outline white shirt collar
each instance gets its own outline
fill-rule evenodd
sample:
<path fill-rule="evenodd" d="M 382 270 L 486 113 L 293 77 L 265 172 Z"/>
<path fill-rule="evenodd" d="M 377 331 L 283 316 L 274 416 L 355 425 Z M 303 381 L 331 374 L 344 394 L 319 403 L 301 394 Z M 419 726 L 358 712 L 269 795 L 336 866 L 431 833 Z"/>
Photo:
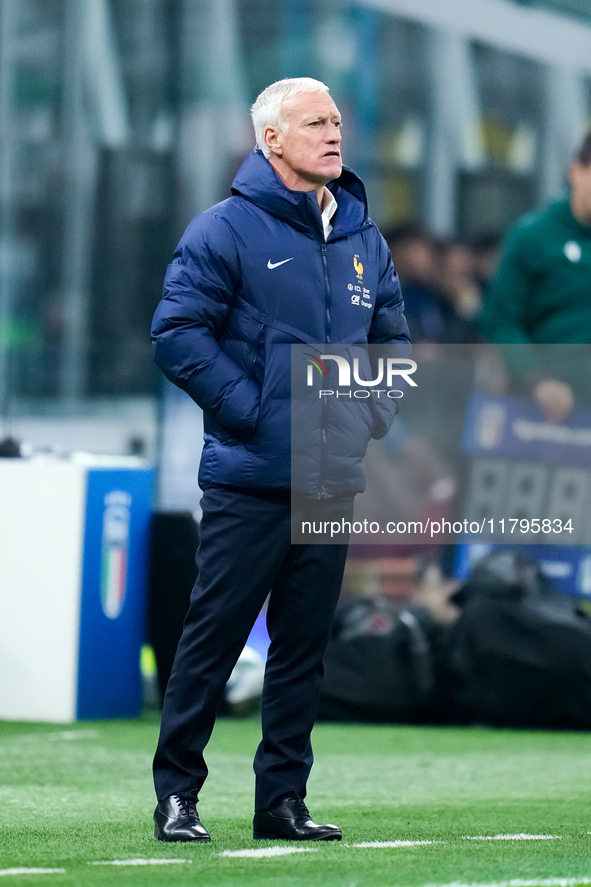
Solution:
<path fill-rule="evenodd" d="M 338 205 L 334 196 L 328 189 L 325 189 L 325 193 L 329 195 L 330 199 L 322 211 L 322 220 L 325 240 L 327 240 L 333 229 L 331 221 L 338 207 Z"/>

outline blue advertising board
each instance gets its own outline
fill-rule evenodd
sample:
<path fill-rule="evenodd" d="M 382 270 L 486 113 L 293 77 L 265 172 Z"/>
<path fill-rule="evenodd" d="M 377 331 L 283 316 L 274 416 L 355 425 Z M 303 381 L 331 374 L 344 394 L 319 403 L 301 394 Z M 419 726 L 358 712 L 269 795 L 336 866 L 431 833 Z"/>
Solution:
<path fill-rule="evenodd" d="M 477 539 L 464 537 L 457 549 L 455 576 L 464 580 L 478 559 L 493 548 L 517 545 L 540 564 L 542 570 L 558 591 L 591 598 L 591 411 L 577 407 L 563 423 L 552 423 L 544 419 L 540 408 L 528 400 L 477 395 L 467 405 L 461 449 L 470 456 L 470 461 L 463 516 L 494 532 L 487 537 L 483 531 Z"/>
<path fill-rule="evenodd" d="M 466 453 L 497 455 L 553 463 L 591 467 L 591 411 L 581 408 L 574 409 L 568 418 L 559 424 L 546 421 L 540 409 L 534 402 L 515 398 L 476 395 L 468 402 L 463 432 L 462 447 Z"/>
<path fill-rule="evenodd" d="M 139 662 L 141 646 L 145 638 L 145 607 L 153 474 L 151 469 L 112 469 L 90 468 L 87 474 L 86 516 L 85 521 L 79 639 L 77 699 L 77 719 L 135 717 L 141 712 L 142 692 Z"/>

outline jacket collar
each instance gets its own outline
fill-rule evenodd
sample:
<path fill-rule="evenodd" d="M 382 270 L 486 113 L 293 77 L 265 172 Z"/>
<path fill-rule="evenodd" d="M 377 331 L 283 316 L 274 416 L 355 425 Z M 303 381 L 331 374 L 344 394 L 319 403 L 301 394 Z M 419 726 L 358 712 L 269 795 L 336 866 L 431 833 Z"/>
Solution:
<path fill-rule="evenodd" d="M 233 182 L 232 194 L 244 198 L 270 214 L 284 221 L 314 239 L 324 240 L 321 214 L 315 192 L 294 191 L 287 188 L 259 149 L 255 148 L 245 158 Z M 362 182 L 351 169 L 344 167 L 341 176 L 326 186 L 334 195 L 338 205 L 338 209 L 333 219 L 333 230 L 329 240 L 349 235 L 369 224 L 365 189 Z"/>

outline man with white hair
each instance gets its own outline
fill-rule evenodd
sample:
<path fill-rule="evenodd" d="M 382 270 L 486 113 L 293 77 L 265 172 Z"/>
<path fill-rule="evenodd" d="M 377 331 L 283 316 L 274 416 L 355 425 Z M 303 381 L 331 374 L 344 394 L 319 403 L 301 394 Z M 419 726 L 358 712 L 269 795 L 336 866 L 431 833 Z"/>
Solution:
<path fill-rule="evenodd" d="M 325 85 L 309 78 L 293 78 L 270 85 L 251 108 L 257 147 L 248 155 L 234 180 L 231 197 L 192 220 L 167 271 L 163 298 L 155 314 L 152 328 L 156 361 L 167 377 L 185 390 L 203 409 L 205 438 L 198 479 L 203 492 L 197 579 L 163 704 L 161 732 L 153 764 L 158 805 L 154 814 L 156 838 L 166 841 L 210 841 L 210 836 L 197 815 L 196 801 L 208 771 L 203 756 L 226 683 L 268 594 L 267 623 L 270 638 L 262 700 L 262 739 L 255 757 L 254 839 L 341 840 L 339 827 L 314 823 L 303 800 L 313 759 L 310 739 L 323 675 L 322 659 L 329 637 L 345 564 L 347 544 L 293 544 L 291 534 L 290 346 L 332 343 L 397 343 L 408 350 L 408 334 L 398 282 L 387 245 L 368 216 L 363 184 L 341 161 L 341 116 Z M 362 456 L 370 438 L 386 435 L 392 416 L 391 405 L 376 403 L 350 412 L 356 427 L 335 433 L 328 444 L 325 426 L 310 429 L 310 455 L 296 491 L 311 514 L 320 501 L 334 519 L 351 520 L 354 495 L 364 488 Z M 362 279 L 364 300 L 350 295 Z"/>

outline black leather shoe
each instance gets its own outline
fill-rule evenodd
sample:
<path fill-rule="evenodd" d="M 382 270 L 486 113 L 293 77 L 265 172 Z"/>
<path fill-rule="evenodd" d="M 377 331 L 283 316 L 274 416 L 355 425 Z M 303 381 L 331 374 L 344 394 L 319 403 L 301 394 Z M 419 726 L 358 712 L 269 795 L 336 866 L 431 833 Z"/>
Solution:
<path fill-rule="evenodd" d="M 302 798 L 296 792 L 292 792 L 281 799 L 280 803 L 265 811 L 255 812 L 253 823 L 253 838 L 257 840 L 274 839 L 303 841 L 301 840 L 316 841 L 342 840 L 342 830 L 333 824 L 320 825 L 314 822 Z"/>
<path fill-rule="evenodd" d="M 210 842 L 210 836 L 207 830 L 202 824 L 197 813 L 195 801 L 190 795 L 180 794 L 173 794 L 158 803 L 154 813 L 155 831 L 155 836 L 158 840 L 171 842 L 182 841 L 189 841 Z"/>

